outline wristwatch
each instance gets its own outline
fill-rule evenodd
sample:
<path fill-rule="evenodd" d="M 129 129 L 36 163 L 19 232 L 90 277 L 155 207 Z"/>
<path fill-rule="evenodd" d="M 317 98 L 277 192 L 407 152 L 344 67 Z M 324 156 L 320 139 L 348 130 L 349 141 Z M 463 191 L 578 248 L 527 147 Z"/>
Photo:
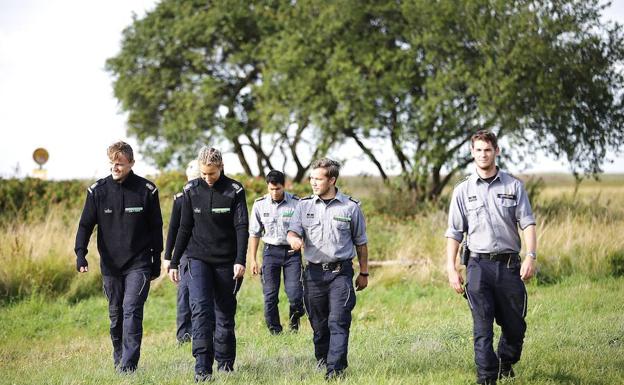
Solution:
<path fill-rule="evenodd" d="M 530 257 L 535 261 L 537 259 L 537 255 L 536 252 L 528 252 L 526 255 L 526 257 Z"/>

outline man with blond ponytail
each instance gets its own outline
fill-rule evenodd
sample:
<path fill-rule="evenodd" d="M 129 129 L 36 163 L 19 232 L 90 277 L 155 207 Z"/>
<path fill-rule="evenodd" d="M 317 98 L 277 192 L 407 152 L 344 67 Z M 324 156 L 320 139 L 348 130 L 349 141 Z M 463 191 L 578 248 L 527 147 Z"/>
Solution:
<path fill-rule="evenodd" d="M 240 287 L 244 275 L 248 237 L 248 215 L 244 189 L 240 183 L 224 175 L 222 155 L 219 150 L 204 145 L 198 155 L 200 178 L 191 181 L 184 187 L 180 225 L 168 273 L 171 280 L 176 283 L 180 280 L 179 265 L 182 253 L 188 258 L 188 283 L 192 315 L 192 352 L 196 360 L 195 371 L 195 382 L 209 381 L 212 377 L 212 365 L 216 358 L 218 371 L 229 372 L 233 371 L 236 354 L 235 317 L 237 303 L 236 294 Z"/>

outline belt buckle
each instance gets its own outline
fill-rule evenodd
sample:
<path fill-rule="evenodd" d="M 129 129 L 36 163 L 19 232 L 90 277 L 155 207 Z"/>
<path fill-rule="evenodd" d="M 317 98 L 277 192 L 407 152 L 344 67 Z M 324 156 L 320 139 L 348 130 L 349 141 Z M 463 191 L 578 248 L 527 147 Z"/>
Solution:
<path fill-rule="evenodd" d="M 322 263 L 321 266 L 323 271 L 327 271 L 330 270 L 330 263 Z"/>

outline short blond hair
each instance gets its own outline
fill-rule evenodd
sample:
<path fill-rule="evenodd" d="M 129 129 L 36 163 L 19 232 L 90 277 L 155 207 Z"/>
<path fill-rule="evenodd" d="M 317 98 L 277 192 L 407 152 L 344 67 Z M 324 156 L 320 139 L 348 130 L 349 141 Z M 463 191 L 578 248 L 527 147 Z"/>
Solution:
<path fill-rule="evenodd" d="M 223 161 L 221 152 L 213 147 L 203 146 L 200 150 L 198 156 L 198 161 L 200 165 L 213 165 L 219 167 L 223 167 Z"/>
<path fill-rule="evenodd" d="M 117 141 L 109 146 L 107 150 L 107 154 L 110 160 L 112 161 L 116 160 L 121 153 L 129 162 L 133 162 L 134 160 L 132 147 L 128 143 L 121 141 Z"/>

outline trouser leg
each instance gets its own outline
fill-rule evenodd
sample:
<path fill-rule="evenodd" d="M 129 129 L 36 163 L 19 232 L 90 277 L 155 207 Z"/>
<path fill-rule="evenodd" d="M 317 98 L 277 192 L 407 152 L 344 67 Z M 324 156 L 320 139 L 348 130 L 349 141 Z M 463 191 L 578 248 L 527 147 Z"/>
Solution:
<path fill-rule="evenodd" d="M 268 329 L 273 333 L 278 333 L 282 331 L 282 326 L 280 322 L 279 311 L 278 307 L 279 299 L 280 278 L 282 267 L 280 256 L 274 254 L 268 246 L 265 246 L 264 250 L 261 274 L 264 299 L 264 316 Z"/>
<path fill-rule="evenodd" d="M 310 323 L 313 330 L 313 338 L 316 361 L 327 362 L 330 339 L 330 332 L 328 324 L 329 310 L 329 284 L 323 280 L 323 271 L 307 268 L 304 273 L 304 299 Z"/>
<path fill-rule="evenodd" d="M 499 264 L 499 282 L 496 292 L 496 321 L 501 326 L 502 332 L 499 341 L 497 353 L 502 366 L 508 368 L 520 360 L 526 328 L 526 324 L 525 320 L 527 305 L 527 295 L 525 286 L 520 277 L 520 263 L 519 260 L 509 265 Z"/>
<path fill-rule="evenodd" d="M 143 329 L 142 325 L 144 310 L 144 305 L 149 293 L 150 283 L 150 272 L 147 270 L 136 270 L 128 273 L 124 276 L 125 282 L 125 286 L 123 302 L 123 349 L 121 362 L 120 366 L 131 369 L 136 368 L 139 360 Z"/>
<path fill-rule="evenodd" d="M 183 342 L 187 341 L 192 334 L 192 330 L 191 311 L 189 298 L 188 279 L 188 262 L 180 265 L 180 280 L 177 291 L 177 305 L 176 324 L 177 328 L 176 333 L 176 337 L 178 341 Z"/>
<path fill-rule="evenodd" d="M 216 326 L 214 337 L 215 357 L 217 361 L 219 370 L 229 371 L 233 371 L 236 354 L 235 317 L 237 304 L 236 295 L 242 283 L 242 277 L 237 280 L 233 280 L 233 264 L 222 264 L 220 265 L 212 265 L 214 273 L 215 285 L 215 314 Z"/>
<path fill-rule="evenodd" d="M 351 312 L 356 303 L 355 291 L 353 285 L 353 268 L 349 265 L 345 264 L 342 271 L 336 274 L 331 281 L 329 287 L 329 309 L 328 325 L 330 332 L 329 350 L 327 357 L 327 367 L 328 373 L 332 371 L 340 372 L 347 368 L 348 364 L 347 358 L 348 350 L 349 334 L 352 317 Z"/>
<path fill-rule="evenodd" d="M 473 330 L 475 361 L 477 368 L 477 377 L 479 382 L 497 378 L 498 370 L 498 360 L 493 348 L 493 327 L 495 310 L 494 286 L 496 274 L 496 262 L 484 260 L 478 260 L 474 258 L 470 258 L 467 269 L 467 296 L 473 319 Z"/>
<path fill-rule="evenodd" d="M 289 323 L 292 330 L 297 330 L 299 325 L 299 319 L 304 315 L 303 296 L 303 290 L 301 274 L 302 274 L 301 257 L 301 253 L 297 252 L 292 255 L 288 256 L 283 268 L 285 290 L 289 301 Z"/>
<path fill-rule="evenodd" d="M 110 323 L 110 335 L 113 348 L 113 354 L 114 366 L 117 367 L 121 363 L 122 353 L 123 315 L 124 280 L 122 276 L 103 276 L 103 289 L 108 301 L 108 308 Z"/>
<path fill-rule="evenodd" d="M 192 353 L 196 360 L 195 373 L 212 373 L 212 366 L 214 359 L 214 305 L 215 301 L 214 284 L 214 276 L 211 266 L 202 261 L 194 259 L 189 259 L 188 284 L 191 311 L 192 331 Z"/>

